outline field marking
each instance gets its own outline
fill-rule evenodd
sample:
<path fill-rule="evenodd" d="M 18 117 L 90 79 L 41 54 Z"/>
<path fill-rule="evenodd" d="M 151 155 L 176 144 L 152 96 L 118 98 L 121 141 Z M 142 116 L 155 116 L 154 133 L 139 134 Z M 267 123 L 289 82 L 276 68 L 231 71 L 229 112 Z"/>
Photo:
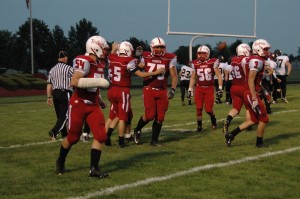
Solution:
<path fill-rule="evenodd" d="M 40 145 L 50 144 L 58 142 L 63 140 L 61 139 L 54 141 L 46 141 L 34 143 L 22 144 L 8 146 L 6 147 L 0 146 L 0 150 L 3 149 L 17 148 L 33 146 Z M 190 122 L 186 123 L 170 125 L 164 125 L 163 128 L 171 128 L 179 126 L 186 126 L 196 124 L 196 122 Z M 293 112 L 297 112 L 300 110 L 289 110 L 287 111 L 282 111 L 273 113 L 275 116 L 275 114 L 279 114 Z M 151 127 L 147 127 L 149 128 L 144 128 L 144 132 L 147 132 L 153 128 Z M 182 130 L 177 129 L 181 132 L 185 132 L 187 130 L 185 129 L 180 129 Z M 237 119 L 243 118 L 244 117 L 238 116 L 234 118 Z M 204 123 L 206 123 L 210 122 L 210 120 L 205 120 Z M 222 118 L 217 121 L 222 121 L 226 118 Z"/>
<path fill-rule="evenodd" d="M 213 164 L 209 164 L 202 166 L 193 167 L 193 168 L 175 173 L 169 175 L 158 177 L 149 178 L 131 183 L 112 187 L 107 188 L 103 190 L 87 194 L 84 196 L 72 197 L 68 199 L 88 199 L 93 197 L 97 197 L 107 195 L 114 193 L 114 192 L 146 185 L 153 183 L 165 181 L 174 178 L 178 177 L 183 176 L 197 172 L 217 168 L 227 167 L 233 165 L 239 164 L 251 161 L 259 160 L 260 159 L 283 154 L 294 152 L 300 150 L 300 147 L 293 147 L 295 148 L 291 148 L 284 150 L 274 152 L 270 152 L 263 154 L 255 156 L 252 156 L 226 162 L 222 162 Z"/>
<path fill-rule="evenodd" d="M 6 147 L 1 147 L 0 145 L 0 149 L 5 149 L 18 148 L 31 146 L 42 145 L 55 143 L 63 140 L 61 139 L 59 139 L 55 141 L 49 141 L 39 142 L 33 143 L 23 144 L 13 145 Z"/>

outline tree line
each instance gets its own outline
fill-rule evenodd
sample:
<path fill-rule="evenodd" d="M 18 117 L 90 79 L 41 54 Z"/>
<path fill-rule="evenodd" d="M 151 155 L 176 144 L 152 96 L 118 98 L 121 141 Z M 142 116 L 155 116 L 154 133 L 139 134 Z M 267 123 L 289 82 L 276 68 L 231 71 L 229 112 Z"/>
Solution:
<path fill-rule="evenodd" d="M 33 26 L 33 38 L 34 66 L 35 72 L 40 69 L 50 70 L 52 66 L 56 64 L 57 60 L 57 55 L 60 50 L 64 50 L 68 52 L 71 59 L 78 55 L 85 53 L 85 45 L 86 41 L 90 36 L 99 35 L 99 30 L 89 21 L 84 18 L 79 21 L 75 26 L 71 26 L 67 38 L 61 26 L 56 25 L 53 30 L 49 30 L 48 25 L 41 20 L 33 18 L 32 20 Z M 30 18 L 26 22 L 20 26 L 17 32 L 13 33 L 7 30 L 0 30 L 0 68 L 13 69 L 27 73 L 30 73 L 31 69 L 31 53 Z M 225 57 L 226 61 L 230 56 L 235 54 L 235 49 L 243 40 L 237 39 L 236 41 L 227 46 L 224 50 L 220 51 L 217 50 L 218 43 L 213 48 L 210 44 L 206 44 L 211 50 L 211 55 L 214 57 L 221 55 Z M 189 46 L 181 46 L 174 52 L 178 57 L 178 62 L 181 64 L 187 64 L 189 57 Z M 142 46 L 146 50 L 150 50 L 149 42 L 146 40 L 141 40 L 131 36 L 128 40 L 132 43 L 133 47 Z M 290 61 L 299 60 L 300 62 L 300 55 L 297 56 L 289 55 Z M 197 49 L 200 45 L 193 46 L 193 60 L 195 57 Z M 300 47 L 297 53 L 300 54 Z M 111 44 L 108 40 L 108 43 L 111 47 Z M 249 43 L 250 47 L 253 43 Z"/>

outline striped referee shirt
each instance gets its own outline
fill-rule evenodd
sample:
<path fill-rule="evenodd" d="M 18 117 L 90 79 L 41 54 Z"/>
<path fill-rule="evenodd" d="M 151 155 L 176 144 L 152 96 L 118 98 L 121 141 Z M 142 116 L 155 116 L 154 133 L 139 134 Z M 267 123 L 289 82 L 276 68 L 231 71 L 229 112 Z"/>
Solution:
<path fill-rule="evenodd" d="M 52 88 L 53 90 L 58 89 L 72 90 L 70 83 L 74 71 L 72 67 L 62 62 L 59 62 L 50 70 L 47 82 L 50 84 L 52 84 Z"/>

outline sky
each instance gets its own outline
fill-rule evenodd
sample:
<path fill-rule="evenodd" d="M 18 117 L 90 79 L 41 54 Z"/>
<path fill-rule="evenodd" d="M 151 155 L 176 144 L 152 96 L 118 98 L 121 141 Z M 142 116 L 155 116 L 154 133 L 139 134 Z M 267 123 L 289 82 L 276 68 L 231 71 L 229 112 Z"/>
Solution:
<path fill-rule="evenodd" d="M 32 4 L 32 17 L 43 21 L 51 31 L 56 24 L 61 27 L 64 31 L 65 36 L 67 36 L 71 26 L 75 27 L 78 22 L 84 18 L 92 22 L 92 25 L 98 29 L 100 35 L 104 37 L 108 42 L 114 41 L 119 42 L 134 37 L 150 42 L 153 38 L 158 36 L 164 39 L 167 45 L 167 51 L 173 52 L 181 46 L 189 46 L 193 37 L 190 35 L 168 35 L 168 0 L 75 0 L 31 0 Z M 173 32 L 184 32 L 241 35 L 246 35 L 250 36 L 254 35 L 254 0 L 171 0 L 170 29 Z M 298 14 L 300 7 L 300 0 L 257 0 L 256 38 L 239 38 L 246 43 L 259 39 L 266 39 L 272 46 L 271 50 L 280 49 L 287 54 L 298 55 L 298 49 L 300 46 L 300 14 Z M 1 0 L 0 15 L 0 30 L 7 30 L 13 33 L 17 32 L 19 27 L 29 18 L 29 11 L 26 6 L 26 0 Z M 237 40 L 238 37 L 202 37 L 195 39 L 192 43 L 193 46 L 200 44 L 209 44 L 214 48 L 219 41 L 225 41 L 229 44 Z"/>

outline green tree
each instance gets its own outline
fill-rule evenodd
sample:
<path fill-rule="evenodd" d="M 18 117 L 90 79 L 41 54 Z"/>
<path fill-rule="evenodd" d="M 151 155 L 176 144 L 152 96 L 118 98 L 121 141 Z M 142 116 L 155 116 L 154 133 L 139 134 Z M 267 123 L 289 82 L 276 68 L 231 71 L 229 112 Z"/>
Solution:
<path fill-rule="evenodd" d="M 86 51 L 86 46 L 85 48 L 86 42 L 90 37 L 95 35 L 99 35 L 99 33 L 96 27 L 93 27 L 92 22 L 88 21 L 84 18 L 78 22 L 74 28 L 72 25 L 68 34 L 68 38 L 70 47 L 70 56 L 73 57 L 74 57 L 80 54 L 84 54 Z"/>
<path fill-rule="evenodd" d="M 48 56 L 46 60 L 45 59 L 46 63 L 45 68 L 46 70 L 50 70 L 53 65 L 57 63 L 57 60 L 59 51 L 63 50 L 69 53 L 70 49 L 69 44 L 67 37 L 65 37 L 64 32 L 61 27 L 57 26 L 55 26 L 50 37 L 49 45 L 48 50 Z M 72 58 L 70 56 L 69 62 L 73 61 L 72 60 Z"/>
<path fill-rule="evenodd" d="M 14 68 L 15 59 L 14 58 L 14 49 L 16 36 L 14 35 L 10 32 L 6 30 L 2 30 L 4 31 L 0 31 L 0 67 L 10 68 Z"/>
<path fill-rule="evenodd" d="M 47 25 L 43 21 L 36 19 L 32 19 L 33 27 L 33 42 L 34 62 L 34 66 L 35 70 L 40 68 L 44 68 L 46 64 L 45 60 L 47 59 L 48 53 L 47 51 L 51 37 L 51 33 Z M 24 24 L 20 26 L 19 31 L 17 31 L 17 41 L 16 45 L 18 46 L 16 54 L 17 53 L 19 70 L 26 72 L 31 72 L 31 47 L 30 24 L 30 20 L 28 19 Z"/>
<path fill-rule="evenodd" d="M 148 42 L 143 40 L 138 40 L 138 39 L 134 37 L 130 37 L 128 41 L 132 44 L 134 49 L 136 49 L 136 47 L 141 46 L 142 46 L 144 51 L 150 51 L 150 47 Z"/>
<path fill-rule="evenodd" d="M 178 63 L 186 65 L 189 60 L 189 46 L 181 46 L 173 53 L 177 55 L 177 61 Z"/>

